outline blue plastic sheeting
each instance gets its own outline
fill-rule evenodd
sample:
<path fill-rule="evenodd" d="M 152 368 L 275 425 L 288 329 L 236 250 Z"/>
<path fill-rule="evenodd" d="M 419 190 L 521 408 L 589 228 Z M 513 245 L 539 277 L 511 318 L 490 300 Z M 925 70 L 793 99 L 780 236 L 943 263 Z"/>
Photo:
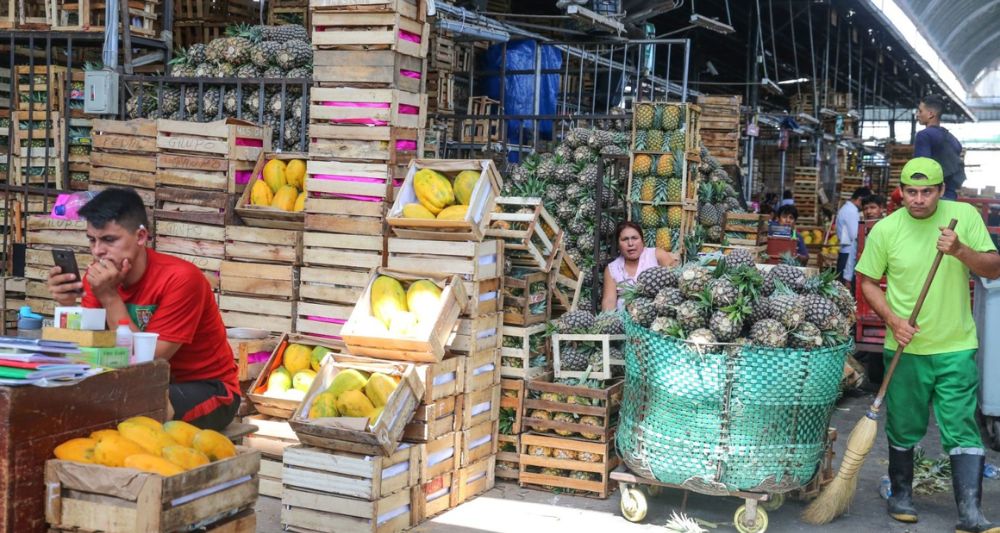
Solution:
<path fill-rule="evenodd" d="M 552 115 L 556 113 L 556 101 L 558 93 L 560 74 L 541 74 L 538 111 L 535 110 L 535 75 L 531 74 L 507 74 L 504 84 L 504 114 L 509 115 Z M 533 40 L 514 40 L 506 44 L 506 71 L 535 71 L 537 41 Z M 552 140 L 553 124 L 551 120 L 508 120 L 507 125 L 507 136 L 509 144 L 521 144 L 521 137 L 523 133 L 525 143 L 530 143 L 537 124 L 539 140 Z M 550 45 L 541 45 L 541 70 L 558 70 L 562 68 L 562 52 L 555 47 Z M 487 50 L 485 70 L 499 72 L 503 61 L 503 45 L 494 45 Z M 493 99 L 500 100 L 500 76 L 488 76 L 485 81 L 486 95 Z M 517 152 L 511 152 L 515 159 Z"/>

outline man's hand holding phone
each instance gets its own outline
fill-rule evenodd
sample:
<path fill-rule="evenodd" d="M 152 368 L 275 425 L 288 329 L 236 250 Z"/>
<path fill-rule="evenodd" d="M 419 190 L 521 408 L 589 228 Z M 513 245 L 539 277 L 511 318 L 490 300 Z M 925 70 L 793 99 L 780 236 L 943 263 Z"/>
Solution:
<path fill-rule="evenodd" d="M 53 297 L 59 305 L 64 306 L 75 305 L 78 297 L 83 294 L 83 285 L 73 252 L 65 250 L 52 250 L 55 267 L 50 269 L 48 281 L 48 288 Z"/>

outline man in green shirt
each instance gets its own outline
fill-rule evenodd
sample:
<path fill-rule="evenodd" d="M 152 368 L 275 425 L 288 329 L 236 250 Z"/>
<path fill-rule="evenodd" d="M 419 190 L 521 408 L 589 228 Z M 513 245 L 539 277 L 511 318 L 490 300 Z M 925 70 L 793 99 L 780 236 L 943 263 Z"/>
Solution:
<path fill-rule="evenodd" d="M 943 173 L 939 164 L 931 158 L 914 158 L 903 167 L 900 186 L 905 207 L 877 223 L 869 233 L 862 257 L 856 266 L 865 298 L 887 325 L 884 356 L 886 367 L 898 345 L 905 346 L 886 397 L 886 431 L 889 442 L 889 474 L 892 494 L 888 502 L 889 515 L 902 522 L 917 522 L 917 513 L 912 503 L 913 449 L 926 433 L 930 404 L 934 408 L 943 446 L 951 458 L 953 484 L 959 517 L 956 533 L 1000 533 L 1000 526 L 990 523 L 981 512 L 982 475 L 985 453 L 975 416 L 979 378 L 975 355 L 979 344 L 971 311 L 969 285 L 970 273 L 990 279 L 1000 277 L 1000 258 L 980 215 L 970 204 L 943 200 Z M 945 253 L 914 328 L 907 323 L 937 251 Z M 884 295 L 880 288 L 879 281 L 885 274 L 888 288 Z M 952 219 L 959 221 L 954 231 L 946 229 Z"/>

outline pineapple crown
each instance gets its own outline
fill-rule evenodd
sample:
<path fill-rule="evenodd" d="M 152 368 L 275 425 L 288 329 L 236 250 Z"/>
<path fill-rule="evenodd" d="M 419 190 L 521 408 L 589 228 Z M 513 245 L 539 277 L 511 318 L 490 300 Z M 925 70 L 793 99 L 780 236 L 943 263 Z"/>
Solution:
<path fill-rule="evenodd" d="M 696 294 L 695 300 L 694 300 L 698 307 L 706 316 L 711 314 L 714 307 L 714 299 L 710 288 L 706 287 Z"/>
<path fill-rule="evenodd" d="M 783 252 L 779 258 L 780 264 L 788 265 L 793 266 L 800 266 L 800 264 L 795 256 L 790 252 Z"/>
<path fill-rule="evenodd" d="M 722 311 L 734 322 L 741 322 L 751 315 L 753 311 L 750 300 L 747 296 L 741 294 L 733 304 L 719 309 Z"/>
<path fill-rule="evenodd" d="M 794 291 L 780 279 L 775 276 L 773 280 L 774 290 L 771 296 L 792 296 L 796 295 L 795 291 Z"/>
<path fill-rule="evenodd" d="M 806 281 L 804 292 L 814 294 L 830 298 L 836 297 L 838 293 L 838 289 L 835 284 L 837 276 L 836 272 L 832 269 L 826 269 L 818 275 L 809 278 Z"/>
<path fill-rule="evenodd" d="M 730 279 L 737 288 L 742 296 L 746 297 L 751 302 L 756 301 L 760 296 L 761 290 L 764 284 L 764 278 L 755 266 L 744 265 L 738 268 L 730 275 Z"/>

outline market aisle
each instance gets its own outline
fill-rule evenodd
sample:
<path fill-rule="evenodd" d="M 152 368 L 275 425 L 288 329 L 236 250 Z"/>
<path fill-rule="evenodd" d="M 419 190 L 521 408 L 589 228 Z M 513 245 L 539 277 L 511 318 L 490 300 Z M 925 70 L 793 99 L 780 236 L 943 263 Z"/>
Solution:
<path fill-rule="evenodd" d="M 618 491 L 606 501 L 521 489 L 515 484 L 500 482 L 493 490 L 414 529 L 418 533 L 524 533 L 529 531 L 618 532 L 660 531 L 674 509 L 680 509 L 681 492 L 667 491 L 652 500 L 649 515 L 643 524 L 631 524 L 620 516 Z M 955 508 L 950 490 L 931 496 L 916 496 L 916 502 L 922 518 L 919 524 L 908 526 L 894 522 L 884 512 L 884 502 L 877 492 L 880 477 L 886 472 L 887 452 L 883 432 L 879 438 L 861 473 L 857 495 L 850 513 L 832 524 L 822 527 L 810 526 L 797 520 L 803 504 L 793 501 L 770 515 L 769 533 L 841 532 L 936 533 L 954 530 Z M 732 513 L 742 503 L 738 500 L 691 495 L 687 511 L 690 516 L 719 524 L 718 532 L 732 531 Z M 871 401 L 869 397 L 844 400 L 839 404 L 832 422 L 840 434 L 837 444 L 837 466 L 847 436 Z M 258 505 L 258 531 L 272 533 L 280 531 L 280 503 L 275 499 L 262 497 Z M 983 509 L 989 518 L 1000 519 L 1000 480 L 988 480 L 984 481 Z M 932 425 L 931 433 L 923 444 L 928 456 L 937 457 L 941 452 L 936 427 Z M 995 464 L 1000 462 L 1000 454 L 990 451 L 986 460 Z"/>

